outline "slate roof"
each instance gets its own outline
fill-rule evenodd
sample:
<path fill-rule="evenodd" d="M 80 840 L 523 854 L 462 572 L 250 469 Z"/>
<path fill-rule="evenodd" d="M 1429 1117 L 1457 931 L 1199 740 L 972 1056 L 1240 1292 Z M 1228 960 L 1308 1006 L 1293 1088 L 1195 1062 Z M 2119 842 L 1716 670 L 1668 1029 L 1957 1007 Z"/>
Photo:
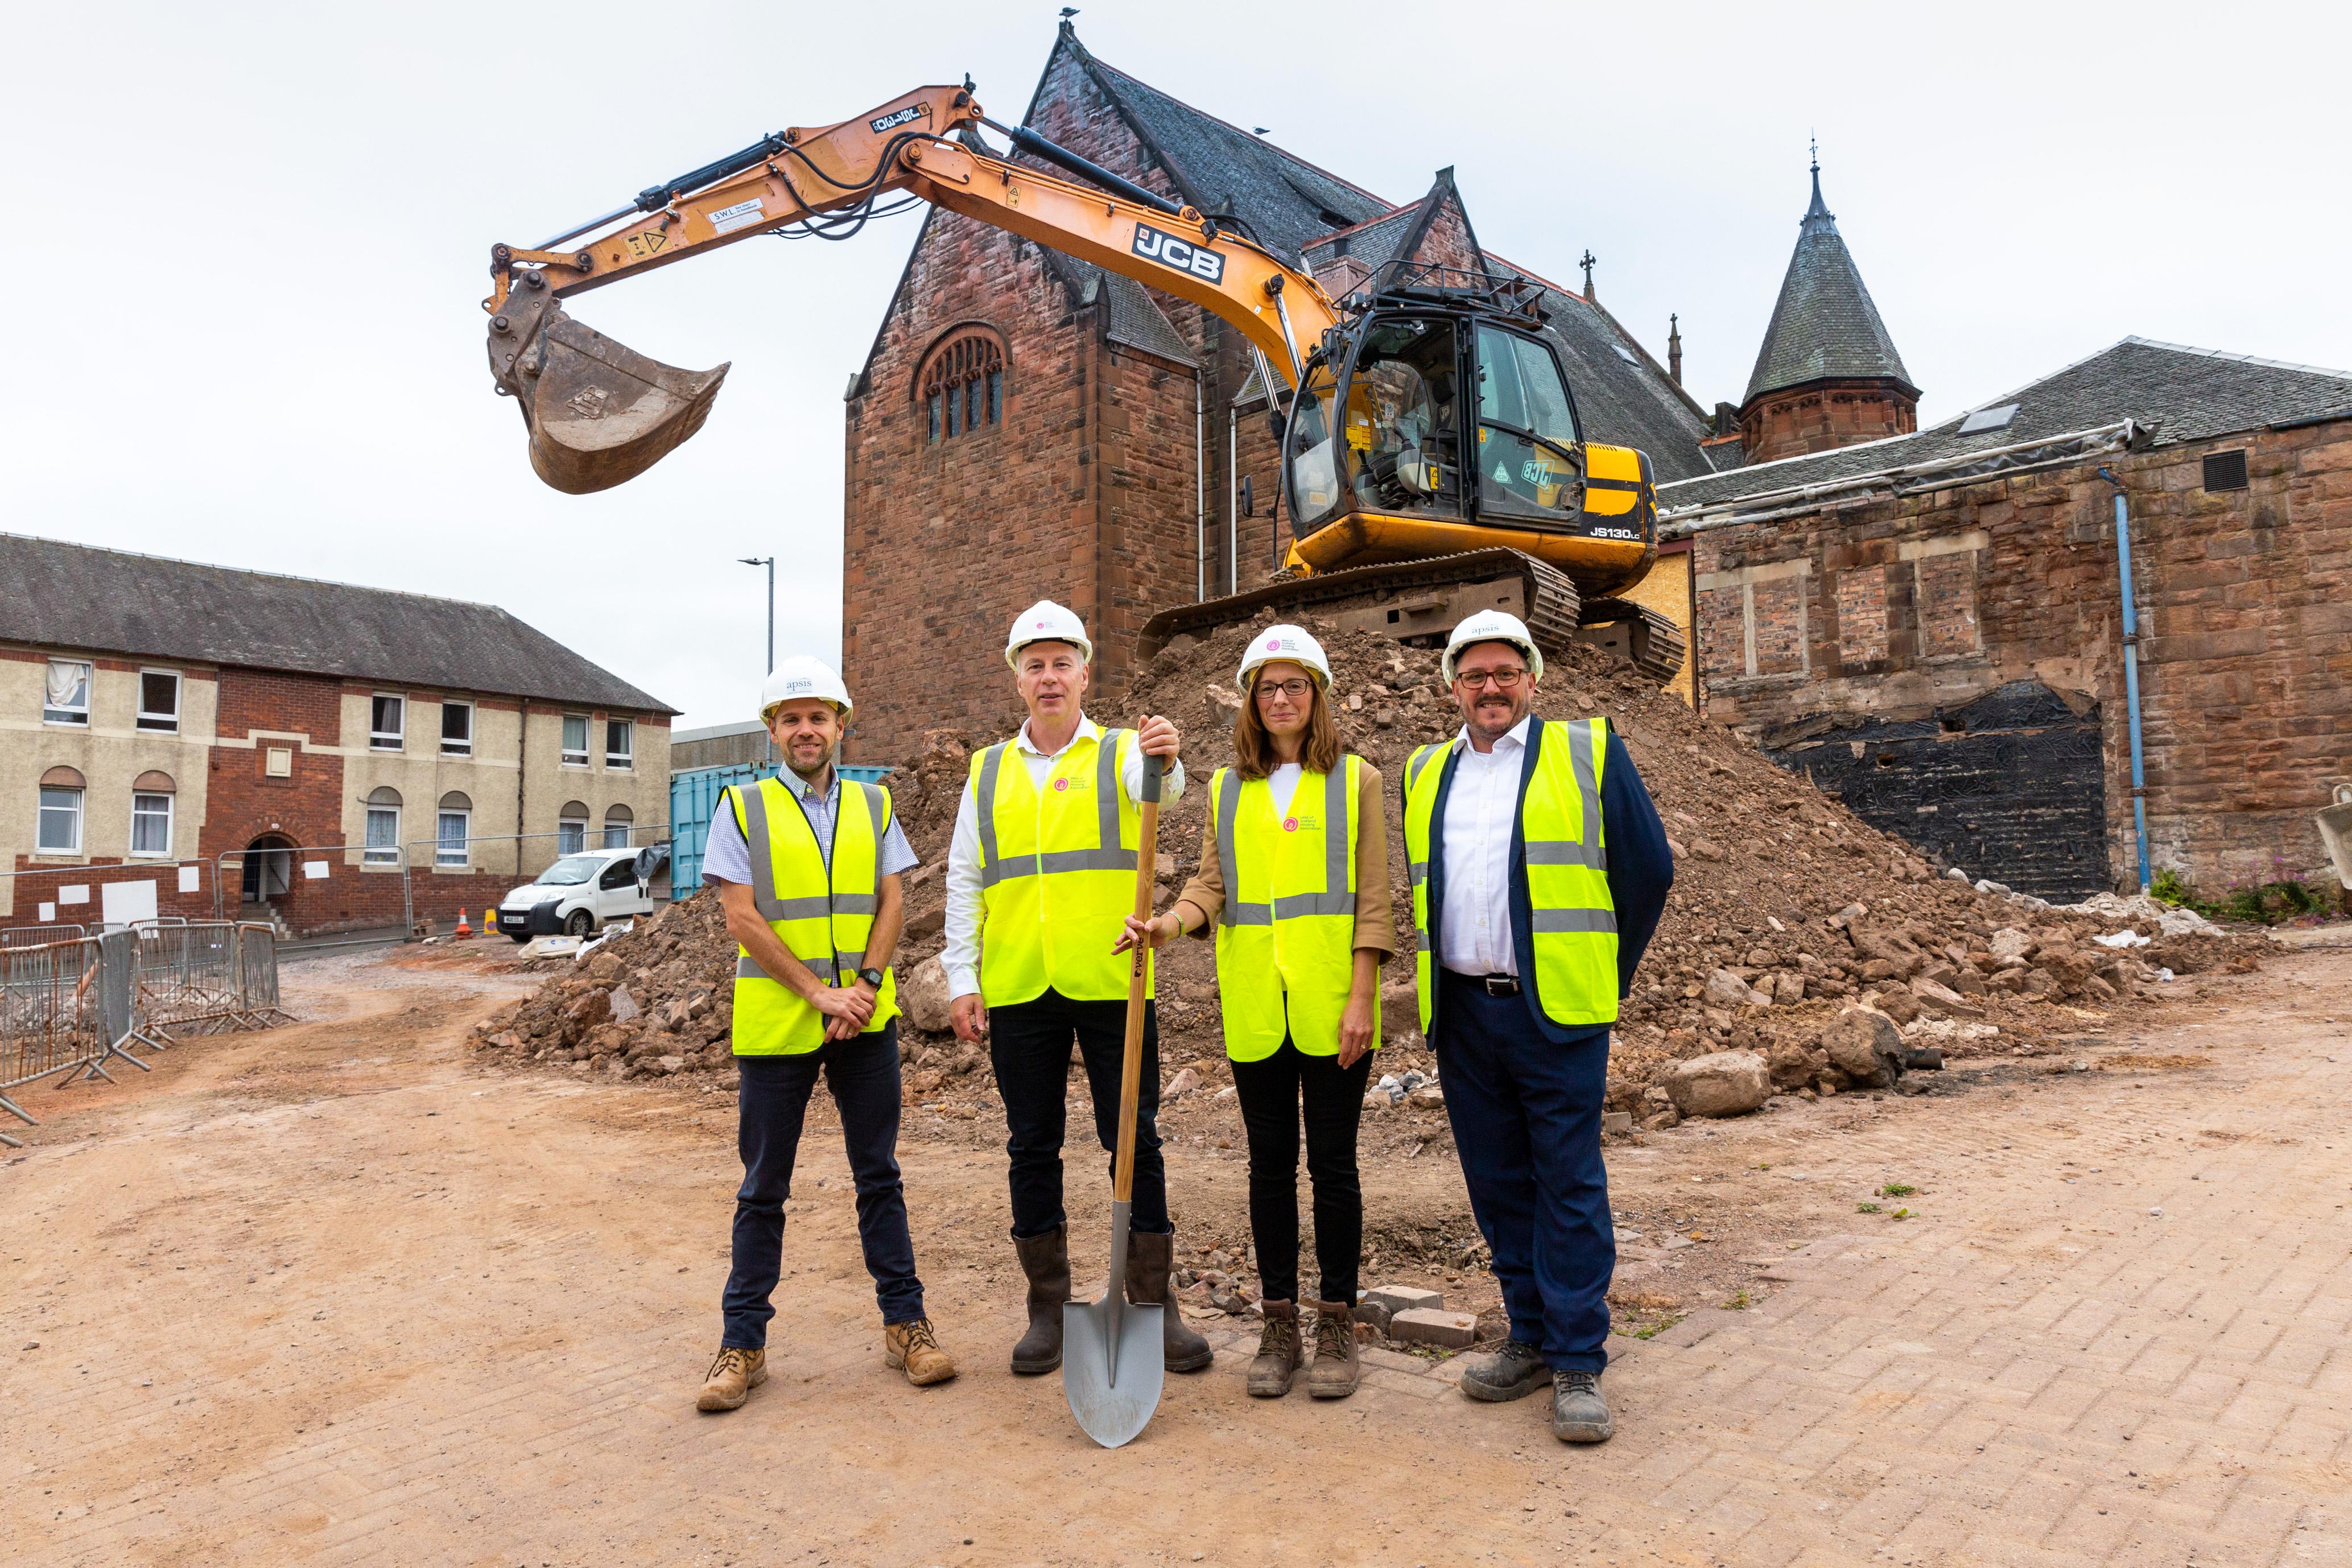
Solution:
<path fill-rule="evenodd" d="M 1745 395 L 1743 406 L 1764 394 L 1826 378 L 1891 377 L 1916 392 L 1821 194 L 1818 164 L 1813 167 L 1811 204 L 1801 221 L 1801 232 Z"/>
<path fill-rule="evenodd" d="M 2154 427 L 2156 445 L 2194 441 L 2329 415 L 2352 415 L 2352 374 L 2129 337 L 2042 379 L 1976 405 L 1986 410 L 2017 404 L 2017 414 L 2002 427 L 1959 435 L 1972 409 L 1914 434 L 1742 468 L 1731 473 L 1661 487 L 1660 508 L 1678 510 L 1769 491 L 1852 477 L 2107 426 L 2127 418 Z"/>
<path fill-rule="evenodd" d="M 1186 199 L 1205 213 L 1230 213 L 1243 219 L 1261 242 L 1295 265 L 1304 247 L 1335 228 L 1363 223 L 1391 210 L 1391 204 L 1261 138 L 1182 102 L 1095 58 L 1081 44 L 1066 18 L 1057 36 L 1056 50 L 1069 49 L 1168 173 Z"/>
<path fill-rule="evenodd" d="M 352 678 L 377 682 L 541 699 L 665 714 L 677 711 L 494 605 L 240 570 L 0 532 L 0 639 L 37 646 Z"/>

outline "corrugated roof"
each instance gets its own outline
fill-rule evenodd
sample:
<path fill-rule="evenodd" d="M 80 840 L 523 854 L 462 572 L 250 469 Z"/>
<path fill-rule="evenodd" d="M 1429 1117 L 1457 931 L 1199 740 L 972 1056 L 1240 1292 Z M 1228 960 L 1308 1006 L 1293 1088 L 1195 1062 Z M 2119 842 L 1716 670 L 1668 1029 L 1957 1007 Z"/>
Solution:
<path fill-rule="evenodd" d="M 1889 377 L 1914 386 L 1822 196 L 1817 163 L 1812 170 L 1812 196 L 1742 405 L 1768 393 L 1826 378 Z"/>
<path fill-rule="evenodd" d="M 1745 467 L 1734 472 L 1661 487 L 1661 508 L 1678 510 L 2061 436 L 2130 419 L 2155 429 L 2158 445 L 2193 441 L 2300 419 L 2352 411 L 2352 373 L 2276 362 L 2130 337 L 2048 376 L 1976 405 L 1988 408 L 2016 403 L 2019 411 L 2005 426 L 1964 436 L 1958 433 L 1972 409 L 1911 435 Z"/>
<path fill-rule="evenodd" d="M 39 646 L 203 662 L 669 713 L 677 711 L 494 605 L 234 569 L 14 534 L 0 534 L 0 639 Z"/>

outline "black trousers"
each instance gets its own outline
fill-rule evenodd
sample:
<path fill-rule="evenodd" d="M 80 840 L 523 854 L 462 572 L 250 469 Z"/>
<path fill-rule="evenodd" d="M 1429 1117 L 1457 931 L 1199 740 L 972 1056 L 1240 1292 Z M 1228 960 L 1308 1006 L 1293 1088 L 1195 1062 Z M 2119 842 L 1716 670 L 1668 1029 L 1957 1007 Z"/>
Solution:
<path fill-rule="evenodd" d="M 1074 1040 L 1090 1087 L 1097 1142 L 1115 1157 L 1125 1027 L 1125 1000 L 1076 1001 L 1049 989 L 1034 1001 L 989 1008 L 992 1062 L 1008 1121 L 1009 1184 L 1014 1239 L 1042 1236 L 1064 1225 L 1062 1151 L 1066 1131 L 1066 1101 L 1067 1075 Z M 1146 1003 L 1130 1221 L 1134 1232 L 1170 1234 L 1161 1145 L 1156 1124 L 1159 1087 L 1155 1004 Z"/>
<path fill-rule="evenodd" d="M 1275 1054 L 1257 1061 L 1231 1062 L 1247 1142 L 1250 1215 L 1263 1295 L 1266 1300 L 1297 1301 L 1299 1238 L 1297 1184 L 1302 1117 L 1312 1199 L 1321 1300 L 1355 1305 L 1362 1237 L 1362 1201 L 1357 1157 L 1357 1132 L 1374 1052 L 1368 1052 L 1349 1068 L 1338 1067 L 1338 1057 L 1304 1054 L 1287 1037 Z"/>
<path fill-rule="evenodd" d="M 732 1267 L 723 1299 L 723 1347 L 764 1348 L 772 1292 L 779 1279 L 786 1199 L 807 1105 L 821 1070 L 837 1107 L 855 1186 L 861 1247 L 886 1323 L 908 1322 L 925 1316 L 921 1284 L 916 1273 L 896 1146 L 902 1106 L 896 1020 L 877 1032 L 825 1043 L 814 1052 L 782 1056 L 738 1056 L 733 1059 L 740 1073 L 739 1148 L 745 1171 L 733 1220 Z"/>

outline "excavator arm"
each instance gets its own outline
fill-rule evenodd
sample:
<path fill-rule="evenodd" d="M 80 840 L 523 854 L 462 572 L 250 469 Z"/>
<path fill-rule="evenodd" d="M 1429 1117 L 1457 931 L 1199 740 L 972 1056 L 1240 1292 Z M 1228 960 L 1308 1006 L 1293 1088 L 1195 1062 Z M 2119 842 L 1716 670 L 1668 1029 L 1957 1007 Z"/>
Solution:
<path fill-rule="evenodd" d="M 922 88 L 850 121 L 781 132 L 733 155 L 641 194 L 635 203 L 534 248 L 493 247 L 488 352 L 499 391 L 518 399 L 530 429 L 533 468 L 551 486 L 574 494 L 604 489 L 634 478 L 699 429 L 728 368 L 683 372 L 641 356 L 569 317 L 559 300 L 761 235 L 791 229 L 853 230 L 883 197 L 900 193 L 1005 230 L 1196 304 L 1234 326 L 1292 387 L 1307 378 L 1309 354 L 1339 316 L 1322 288 L 1241 232 L 1094 165 L 1026 130 L 986 121 L 969 85 Z M 1085 178 L 1086 184 L 999 158 L 955 136 L 986 124 L 1021 149 Z"/>

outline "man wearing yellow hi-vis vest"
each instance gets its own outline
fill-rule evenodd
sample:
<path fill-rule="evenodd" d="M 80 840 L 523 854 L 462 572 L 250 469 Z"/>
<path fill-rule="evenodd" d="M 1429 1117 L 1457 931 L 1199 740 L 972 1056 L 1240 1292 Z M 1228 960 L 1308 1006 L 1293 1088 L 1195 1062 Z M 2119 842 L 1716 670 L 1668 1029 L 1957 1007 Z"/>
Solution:
<path fill-rule="evenodd" d="M 792 658 L 776 667 L 762 690 L 762 716 L 786 765 L 782 774 L 726 789 L 712 816 L 702 876 L 717 886 L 738 952 L 732 1004 L 732 1045 L 740 1079 L 739 1147 L 746 1173 L 737 1200 L 721 1347 L 697 1403 L 703 1411 L 737 1409 L 767 1374 L 765 1340 L 780 1271 L 783 1211 L 807 1102 L 822 1071 L 839 1113 L 855 1187 L 861 1245 L 883 1316 L 886 1361 L 919 1387 L 953 1378 L 956 1368 L 936 1341 L 915 1268 L 896 1146 L 901 1108 L 896 992 L 889 963 L 903 923 L 900 874 L 916 863 L 882 784 L 841 779 L 835 763 L 851 700 L 836 673 L 815 658 Z"/>
<path fill-rule="evenodd" d="M 1613 1230 L 1600 1139 L 1611 1025 L 1664 905 L 1673 868 L 1662 826 L 1623 745 L 1601 717 L 1542 722 L 1531 714 L 1543 657 L 1523 623 L 1504 612 L 1481 611 L 1454 628 L 1441 666 L 1465 721 L 1456 738 L 1413 752 L 1403 769 L 1404 837 L 1412 885 L 1421 1020 L 1438 1060 L 1441 1087 L 1469 1194 L 1509 1315 L 1509 1342 L 1469 1367 L 1460 1384 L 1465 1397 L 1499 1403 L 1553 1385 L 1553 1431 L 1565 1442 L 1604 1442 L 1614 1427 L 1598 1381 L 1607 1361 L 1608 1288 L 1614 1263 Z"/>
<path fill-rule="evenodd" d="M 954 1031 L 966 1041 L 986 1038 L 1006 1118 L 1013 1239 L 1027 1281 L 1028 1327 L 1011 1354 L 1015 1373 L 1040 1374 L 1061 1366 L 1064 1306 L 1072 1288 L 1061 1177 L 1068 1071 L 1074 1040 L 1088 1078 L 1097 1137 L 1107 1152 L 1117 1146 L 1129 961 L 1114 949 L 1132 906 L 1139 865 L 1143 754 L 1167 760 L 1160 798 L 1172 803 L 1185 787 L 1175 725 L 1150 715 L 1135 730 L 1101 730 L 1080 709 L 1090 682 L 1091 643 L 1077 615 L 1046 600 L 1015 616 L 1004 654 L 1029 716 L 1017 735 L 974 754 L 947 863 L 944 958 Z M 1169 1287 L 1174 1249 L 1159 1133 L 1156 1007 L 1147 1000 L 1134 1152 L 1127 1300 L 1162 1306 L 1164 1366 L 1170 1371 L 1201 1371 L 1213 1359 L 1208 1341 L 1184 1322 Z"/>

